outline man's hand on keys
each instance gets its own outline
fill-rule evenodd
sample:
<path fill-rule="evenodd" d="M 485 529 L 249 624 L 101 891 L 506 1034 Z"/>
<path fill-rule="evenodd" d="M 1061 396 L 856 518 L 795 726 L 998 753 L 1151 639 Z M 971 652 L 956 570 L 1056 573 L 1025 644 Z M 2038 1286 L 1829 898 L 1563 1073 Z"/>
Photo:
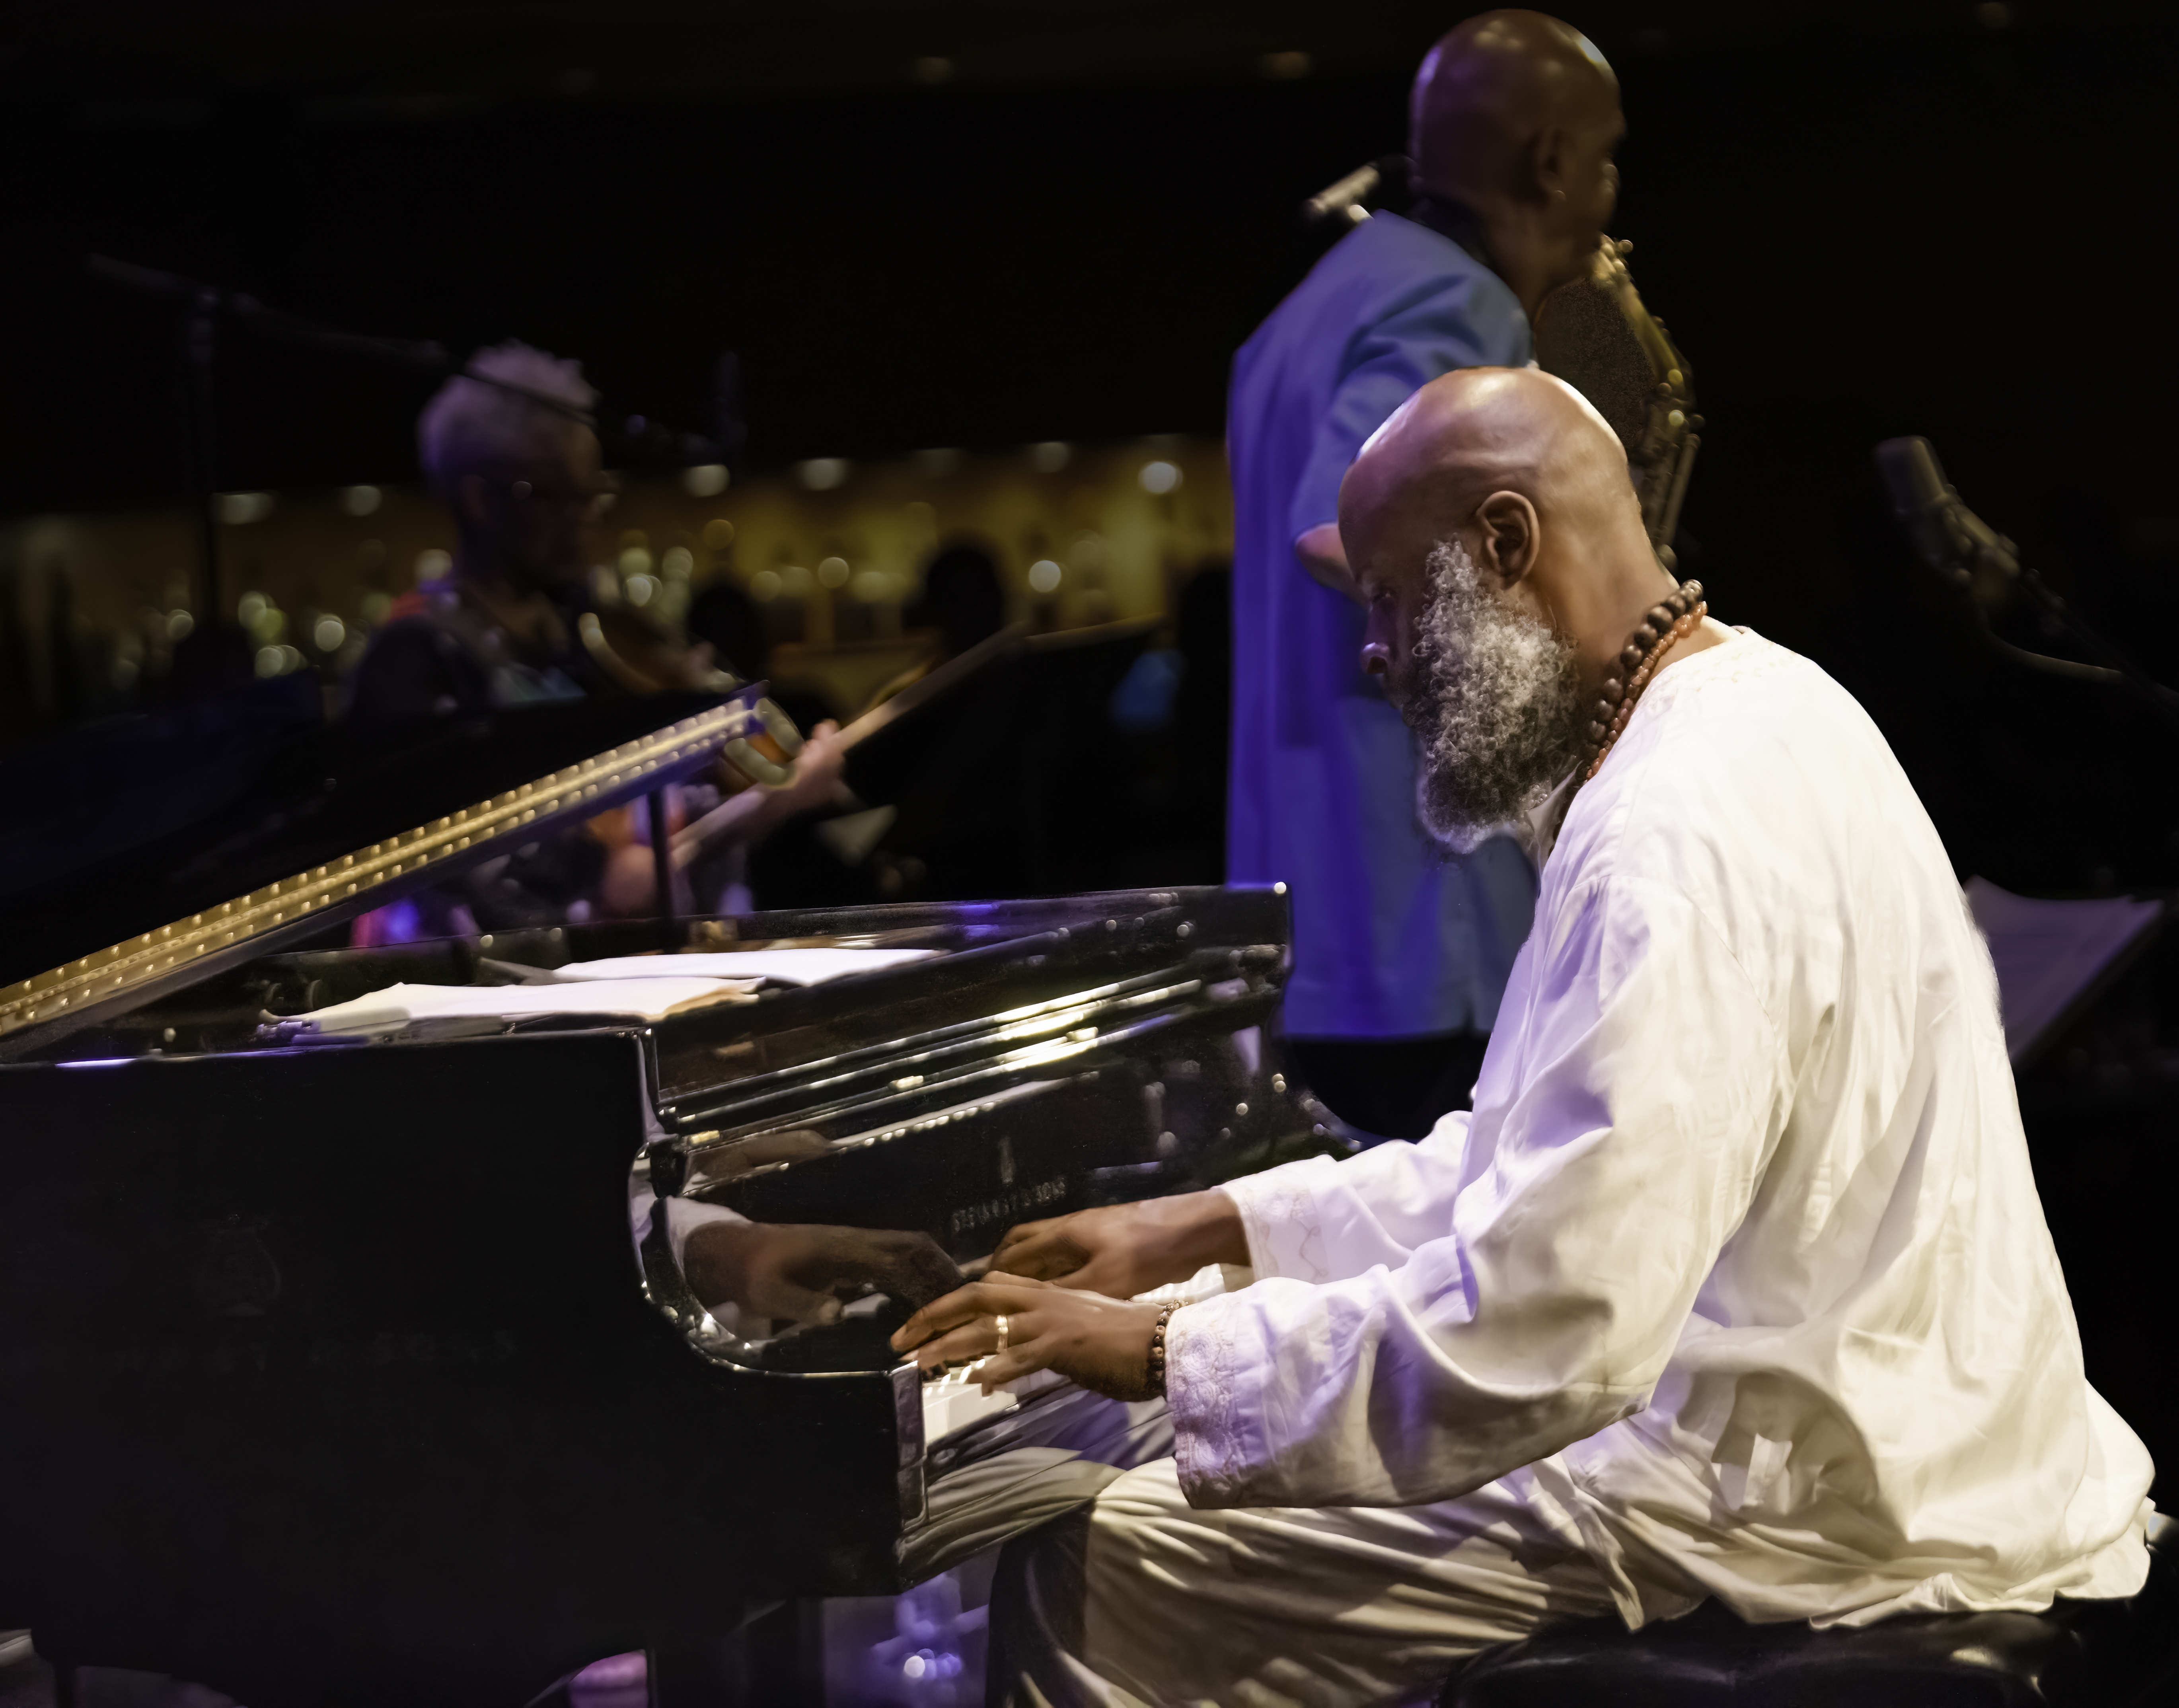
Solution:
<path fill-rule="evenodd" d="M 920 1309 L 892 1338 L 892 1344 L 927 1372 L 980 1359 L 985 1360 L 974 1374 L 985 1393 L 1002 1384 L 1047 1368 L 1108 1398 L 1133 1401 L 1154 1396 L 1149 1374 L 1150 1343 L 1162 1307 L 1111 1298 L 996 1271 Z"/>
<path fill-rule="evenodd" d="M 1222 1191 L 1213 1189 L 1128 1205 L 1092 1209 L 1017 1226 L 1007 1234 L 989 1261 L 989 1271 L 1124 1299 L 1153 1288 L 1186 1280 L 1210 1263 L 1246 1265 L 1249 1260 L 1245 1232 L 1235 1202 Z"/>

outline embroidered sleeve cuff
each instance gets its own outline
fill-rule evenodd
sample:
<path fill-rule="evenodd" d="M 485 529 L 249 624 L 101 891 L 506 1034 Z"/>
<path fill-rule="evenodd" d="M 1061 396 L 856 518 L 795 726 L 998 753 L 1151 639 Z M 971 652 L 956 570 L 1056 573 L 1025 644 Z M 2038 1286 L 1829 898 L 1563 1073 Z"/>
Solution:
<path fill-rule="evenodd" d="M 1264 1366 L 1255 1343 L 1259 1321 L 1240 1299 L 1231 1295 L 1212 1298 L 1175 1312 L 1167 1328 L 1166 1397 L 1175 1430 L 1175 1453 L 1179 1484 L 1191 1506 L 1207 1509 L 1239 1504 L 1249 1470 L 1263 1455 L 1260 1410 L 1249 1392 Z"/>
<path fill-rule="evenodd" d="M 1254 1271 L 1257 1277 L 1282 1277 L 1319 1284 L 1330 1278 L 1319 1208 L 1314 1187 L 1320 1176 L 1337 1165 L 1329 1157 L 1315 1157 L 1224 1183 L 1221 1189 L 1238 1204 L 1247 1238 Z"/>

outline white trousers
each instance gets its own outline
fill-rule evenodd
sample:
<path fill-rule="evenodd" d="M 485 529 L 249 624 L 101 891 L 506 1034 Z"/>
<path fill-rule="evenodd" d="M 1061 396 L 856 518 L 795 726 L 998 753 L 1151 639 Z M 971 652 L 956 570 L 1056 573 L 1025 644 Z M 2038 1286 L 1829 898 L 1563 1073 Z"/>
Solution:
<path fill-rule="evenodd" d="M 1169 1458 L 1128 1471 L 1105 1490 L 1087 1514 L 1042 1532 L 1011 1549 L 995 1612 L 993 1700 L 1020 1708 L 1342 1708 L 1430 1702 L 1457 1666 L 1486 1646 L 1521 1639 L 1545 1621 L 1611 1613 L 1604 1579 L 1526 1469 L 1455 1501 L 1418 1508 L 1194 1511 L 1185 1503 Z"/>

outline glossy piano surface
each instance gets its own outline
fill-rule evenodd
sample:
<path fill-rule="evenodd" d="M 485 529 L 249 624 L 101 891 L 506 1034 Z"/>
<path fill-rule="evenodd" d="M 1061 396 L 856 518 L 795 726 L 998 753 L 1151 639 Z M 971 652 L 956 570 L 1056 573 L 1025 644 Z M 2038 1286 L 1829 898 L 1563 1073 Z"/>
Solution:
<path fill-rule="evenodd" d="M 990 1403 L 924 1389 L 883 1348 L 891 1326 L 1021 1218 L 1203 1185 L 1333 1144 L 1280 1074 L 1270 1022 L 1286 967 L 1284 897 L 1210 889 L 552 928 L 371 950 L 273 946 L 66 1028 L 25 1030 L 0 1084 L 0 1446 L 15 1540 L 0 1560 L 0 1622 L 30 1625 L 59 1658 L 173 1672 L 259 1701 L 523 1703 L 562 1673 L 601 1655 L 729 1629 L 752 1601 L 890 1590 L 1087 1494 L 1108 1465 L 1165 1450 L 1161 1407 L 1121 1407 L 1065 1387 Z M 643 1024 L 599 1017 L 416 1027 L 368 1041 L 314 1041 L 296 1015 L 392 983 L 501 983 L 585 958 L 778 943 L 925 947 L 930 959 Z M 798 1282 L 845 1305 L 832 1321 L 770 1314 L 766 1299 L 698 1300 L 674 1255 L 668 1198 L 760 1228 L 914 1242 L 908 1283 L 804 1271 Z"/>

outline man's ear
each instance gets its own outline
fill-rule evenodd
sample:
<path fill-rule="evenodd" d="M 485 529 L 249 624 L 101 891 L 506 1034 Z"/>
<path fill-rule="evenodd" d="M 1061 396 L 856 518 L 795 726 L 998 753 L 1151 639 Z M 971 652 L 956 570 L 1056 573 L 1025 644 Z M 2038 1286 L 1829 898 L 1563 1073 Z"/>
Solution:
<path fill-rule="evenodd" d="M 1523 194 L 1541 203 L 1564 200 L 1566 193 L 1568 136 L 1563 126 L 1551 126 L 1540 132 L 1531 141 L 1525 156 L 1527 183 L 1520 186 Z"/>
<path fill-rule="evenodd" d="M 1502 489 L 1488 496 L 1474 513 L 1480 533 L 1479 566 L 1501 589 L 1512 587 L 1534 568 L 1539 547 L 1540 522 L 1533 505 L 1524 495 Z"/>

